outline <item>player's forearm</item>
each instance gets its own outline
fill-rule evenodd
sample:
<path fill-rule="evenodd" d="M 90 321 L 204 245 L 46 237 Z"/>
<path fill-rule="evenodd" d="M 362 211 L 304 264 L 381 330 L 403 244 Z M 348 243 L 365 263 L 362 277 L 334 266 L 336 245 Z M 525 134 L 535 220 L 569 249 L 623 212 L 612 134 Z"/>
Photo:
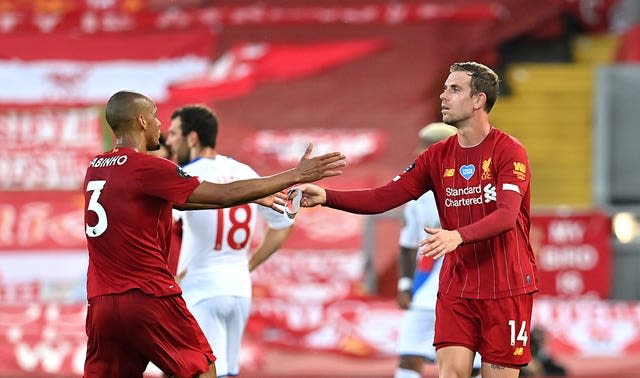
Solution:
<path fill-rule="evenodd" d="M 410 200 L 414 199 L 409 192 L 404 189 L 401 185 L 392 181 L 384 186 L 373 189 L 349 190 L 332 190 L 326 189 L 326 201 L 325 206 L 358 214 L 378 214 L 389 210 L 401 205 Z"/>
<path fill-rule="evenodd" d="M 281 247 L 289 236 L 293 228 L 293 225 L 283 229 L 275 229 L 269 228 L 266 233 L 261 243 L 249 260 L 249 271 L 252 271 L 264 262 Z"/>
<path fill-rule="evenodd" d="M 503 192 L 498 202 L 498 208 L 487 216 L 469 225 L 462 227 L 457 230 L 461 237 L 464 243 L 476 242 L 490 238 L 515 228 L 517 218 L 519 211 L 522 198 L 518 194 L 510 192 Z"/>
<path fill-rule="evenodd" d="M 299 182 L 300 179 L 293 169 L 275 175 L 252 179 L 234 181 L 229 183 L 221 184 L 216 184 L 205 181 L 201 183 L 187 199 L 187 203 L 212 204 L 222 207 L 228 207 L 257 200 L 273 194 Z"/>
<path fill-rule="evenodd" d="M 186 203 L 184 204 L 174 204 L 173 207 L 174 209 L 183 211 L 186 210 L 198 210 L 219 209 L 223 206 L 212 204 L 190 203 Z"/>
<path fill-rule="evenodd" d="M 207 210 L 224 208 L 225 207 L 220 205 L 214 204 L 192 203 L 187 202 L 183 204 L 174 204 L 173 207 L 174 209 L 183 211 L 186 210 Z M 253 201 L 252 202 L 263 206 L 276 209 L 272 206 L 274 202 L 269 196 L 264 198 Z M 279 193 L 276 193 L 276 196 L 280 196 Z"/>
<path fill-rule="evenodd" d="M 417 250 L 414 248 L 409 248 L 400 246 L 400 251 L 398 257 L 398 278 L 404 277 L 413 278 L 415 270 L 415 266 Z"/>

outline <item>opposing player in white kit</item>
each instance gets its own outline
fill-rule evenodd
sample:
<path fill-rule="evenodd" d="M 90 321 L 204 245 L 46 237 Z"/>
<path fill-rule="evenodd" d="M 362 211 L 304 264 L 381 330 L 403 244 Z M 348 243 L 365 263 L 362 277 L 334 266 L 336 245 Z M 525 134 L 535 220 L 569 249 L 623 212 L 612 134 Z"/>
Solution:
<path fill-rule="evenodd" d="M 216 353 L 217 359 L 215 363 L 218 377 L 239 375 L 239 355 L 243 333 L 249 317 L 251 298 L 250 268 L 253 269 L 275 252 L 289 236 L 293 223 L 288 217 L 269 208 L 251 203 L 224 209 L 212 210 L 186 211 L 179 214 L 183 223 L 183 233 L 178 269 L 184 299 Z M 247 165 L 216 153 L 217 120 L 211 110 L 203 106 L 185 106 L 176 112 L 170 127 L 174 129 L 179 128 L 191 152 L 191 161 L 182 168 L 189 174 L 216 183 L 220 183 L 258 177 L 257 173 Z M 269 226 L 262 241 L 249 262 L 249 250 L 256 228 L 258 212 Z"/>
<path fill-rule="evenodd" d="M 406 203 L 404 210 L 404 225 L 400 233 L 399 241 L 400 251 L 398 262 L 399 275 L 397 301 L 401 308 L 406 309 L 400 325 L 397 348 L 399 359 L 394 378 L 420 378 L 425 361 L 435 362 L 436 358 L 435 349 L 433 345 L 434 335 L 435 312 L 440 270 L 443 259 L 434 259 L 417 256 L 418 242 L 426 237 L 424 227 L 440 228 L 440 221 L 433 193 L 429 191 L 416 200 Z M 443 123 L 432 123 L 422 128 L 419 133 L 419 152 L 440 141 L 456 133 L 456 128 Z M 473 375 L 477 374 L 480 367 L 480 355 L 475 355 Z"/>

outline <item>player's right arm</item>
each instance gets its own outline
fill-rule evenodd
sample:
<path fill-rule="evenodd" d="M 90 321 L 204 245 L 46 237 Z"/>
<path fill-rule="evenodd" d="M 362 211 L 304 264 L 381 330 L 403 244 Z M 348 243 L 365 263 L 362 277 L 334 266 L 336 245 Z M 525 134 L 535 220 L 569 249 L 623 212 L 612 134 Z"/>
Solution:
<path fill-rule="evenodd" d="M 419 197 L 427 191 L 434 188 L 428 171 L 427 162 L 429 158 L 425 157 L 429 149 L 424 152 L 402 172 L 385 185 L 375 188 L 351 190 L 331 190 L 308 184 L 300 186 L 303 196 L 301 202 L 301 207 L 310 207 L 321 205 L 357 214 L 377 214 L 387 211 Z"/>
<path fill-rule="evenodd" d="M 226 207 L 253 201 L 272 195 L 298 183 L 304 183 L 316 181 L 326 177 L 336 176 L 342 173 L 339 169 L 345 165 L 344 161 L 345 156 L 338 152 L 334 152 L 310 158 L 312 147 L 310 143 L 299 163 L 295 168 L 270 176 L 244 180 L 240 180 L 223 184 L 217 184 L 204 181 L 188 196 L 187 203 L 214 204 Z"/>
<path fill-rule="evenodd" d="M 402 309 L 408 309 L 412 300 L 412 283 L 415 270 L 417 252 L 417 248 L 410 248 L 400 245 L 400 249 L 398 257 L 398 274 L 399 280 L 398 280 L 396 301 Z"/>
<path fill-rule="evenodd" d="M 276 252 L 284 243 L 290 235 L 293 229 L 293 225 L 288 226 L 288 227 L 276 229 L 277 228 L 268 228 L 262 241 L 252 255 L 248 263 L 249 271 L 252 271 L 264 262 Z"/>
<path fill-rule="evenodd" d="M 411 201 L 404 206 L 403 213 L 404 224 L 400 232 L 398 243 L 399 245 L 399 252 L 397 264 L 398 274 L 397 294 L 396 299 L 399 306 L 403 309 L 409 309 L 412 299 L 413 279 L 416 267 L 417 243 L 419 242 L 422 231 L 422 225 L 420 220 L 418 204 L 416 201 Z"/>
<path fill-rule="evenodd" d="M 400 184 L 396 181 L 392 181 L 383 186 L 371 189 L 345 190 L 335 190 L 325 189 L 316 185 L 308 184 L 299 187 L 303 194 L 301 202 L 301 207 L 312 207 L 318 205 L 324 205 L 333 208 L 357 214 L 376 214 L 384 212 L 399 206 L 415 198 Z"/>

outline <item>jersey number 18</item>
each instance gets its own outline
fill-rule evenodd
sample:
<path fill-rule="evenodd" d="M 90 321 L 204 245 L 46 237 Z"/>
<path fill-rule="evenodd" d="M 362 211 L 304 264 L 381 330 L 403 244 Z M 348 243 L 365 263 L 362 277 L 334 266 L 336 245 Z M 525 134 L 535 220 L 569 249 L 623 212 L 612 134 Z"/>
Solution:
<path fill-rule="evenodd" d="M 217 209 L 217 223 L 214 250 L 218 251 L 223 249 L 223 244 L 225 233 L 225 222 L 232 223 L 226 234 L 226 241 L 229 248 L 236 250 L 240 250 L 244 248 L 250 239 L 251 231 L 250 226 L 252 215 L 252 208 L 247 203 L 227 209 Z"/>

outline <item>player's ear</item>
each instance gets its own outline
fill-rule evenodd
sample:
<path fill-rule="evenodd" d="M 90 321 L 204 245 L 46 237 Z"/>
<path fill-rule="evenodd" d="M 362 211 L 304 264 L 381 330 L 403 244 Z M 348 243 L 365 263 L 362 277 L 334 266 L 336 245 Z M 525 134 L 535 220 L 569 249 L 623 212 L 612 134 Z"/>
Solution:
<path fill-rule="evenodd" d="M 136 118 L 136 119 L 140 125 L 143 129 L 146 129 L 147 125 L 147 123 L 145 117 L 141 114 L 139 114 Z"/>
<path fill-rule="evenodd" d="M 483 92 L 477 93 L 479 94 L 474 95 L 474 109 L 480 109 L 484 108 L 487 98 L 486 94 Z"/>
<path fill-rule="evenodd" d="M 199 143 L 199 139 L 198 135 L 195 131 L 191 131 L 187 136 L 187 143 L 188 147 L 195 147 Z"/>

